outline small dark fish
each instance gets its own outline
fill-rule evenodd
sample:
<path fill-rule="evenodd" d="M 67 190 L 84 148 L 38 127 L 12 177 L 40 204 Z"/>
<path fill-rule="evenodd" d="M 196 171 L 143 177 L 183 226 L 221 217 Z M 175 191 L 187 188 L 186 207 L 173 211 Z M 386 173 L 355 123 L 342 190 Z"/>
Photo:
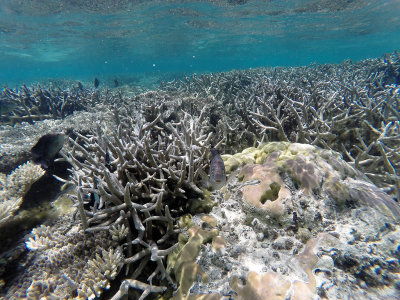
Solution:
<path fill-rule="evenodd" d="M 83 91 L 84 87 L 83 89 L 83 85 L 79 80 L 78 82 L 78 89 L 82 91 Z"/>
<path fill-rule="evenodd" d="M 226 184 L 226 179 L 225 166 L 222 158 L 218 151 L 214 148 L 211 149 L 212 158 L 210 164 L 210 182 L 213 188 L 215 189 L 219 189 Z"/>
<path fill-rule="evenodd" d="M 98 88 L 98 87 L 100 83 L 100 82 L 96 77 L 94 80 L 94 87 L 97 88 Z"/>
<path fill-rule="evenodd" d="M 35 145 L 31 149 L 31 153 L 34 163 L 39 164 L 45 169 L 54 163 L 54 159 L 56 155 L 61 149 L 64 143 L 64 134 L 60 133 L 50 133 L 41 137 Z"/>
<path fill-rule="evenodd" d="M 100 202 L 100 199 L 98 194 L 96 193 L 92 193 L 94 192 L 90 193 L 90 202 L 91 202 L 93 207 L 98 206 Z"/>
<path fill-rule="evenodd" d="M 14 102 L 6 100 L 0 100 L 0 115 L 7 114 L 11 112 L 15 109 L 17 108 L 17 104 Z"/>
<path fill-rule="evenodd" d="M 98 194 L 93 192 L 87 193 L 89 194 L 84 195 L 84 206 L 87 210 L 88 209 L 95 207 L 98 207 L 100 203 L 100 198 Z"/>
<path fill-rule="evenodd" d="M 115 77 L 114 82 L 114 86 L 117 87 L 119 86 L 119 83 L 117 79 Z"/>
<path fill-rule="evenodd" d="M 110 155 L 107 149 L 106 148 L 105 161 L 106 165 L 109 165 L 111 160 Z"/>

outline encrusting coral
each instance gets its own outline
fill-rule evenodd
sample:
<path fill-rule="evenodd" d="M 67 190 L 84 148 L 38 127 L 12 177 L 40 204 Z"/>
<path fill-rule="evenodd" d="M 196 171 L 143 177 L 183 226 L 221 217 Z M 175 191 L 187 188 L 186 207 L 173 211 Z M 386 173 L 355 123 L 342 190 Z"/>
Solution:
<path fill-rule="evenodd" d="M 30 162 L 27 162 L 16 169 L 9 175 L 4 174 L 0 174 L 0 226 L 6 223 L 14 214 L 18 209 L 22 202 L 23 197 L 29 190 L 32 184 L 44 175 L 45 171 L 41 167 Z"/>

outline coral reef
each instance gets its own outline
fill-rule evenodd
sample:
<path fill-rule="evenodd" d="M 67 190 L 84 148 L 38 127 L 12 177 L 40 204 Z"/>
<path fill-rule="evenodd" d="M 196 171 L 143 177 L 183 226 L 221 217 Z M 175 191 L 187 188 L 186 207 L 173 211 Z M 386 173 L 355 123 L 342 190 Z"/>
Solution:
<path fill-rule="evenodd" d="M 47 89 L 39 85 L 30 87 L 24 85 L 20 88 L 15 89 L 5 88 L 0 92 L 0 100 L 12 103 L 16 106 L 12 111 L 0 116 L 0 123 L 13 125 L 14 123 L 28 122 L 32 124 L 36 121 L 47 119 L 62 119 L 76 111 L 87 110 L 99 103 L 112 103 L 123 97 L 119 92 L 113 93 L 108 89 L 100 91 L 83 87 L 79 82 L 79 85 L 72 87 L 63 89 L 52 84 Z"/>
<path fill-rule="evenodd" d="M 216 219 L 219 235 L 224 241 L 223 251 L 216 249 L 211 243 L 202 246 L 196 262 L 208 278 L 208 282 L 195 281 L 190 290 L 191 294 L 198 295 L 210 292 L 226 295 L 233 289 L 237 299 L 285 299 L 290 295 L 295 299 L 311 299 L 318 296 L 327 298 L 344 297 L 350 293 L 355 297 L 364 298 L 366 293 L 373 298 L 392 298 L 398 295 L 399 270 L 398 257 L 400 206 L 393 199 L 371 183 L 363 174 L 341 159 L 337 153 L 308 145 L 281 142 L 261 145 L 257 148 L 250 148 L 235 157 L 255 160 L 267 153 L 259 165 L 238 166 L 238 176 L 230 178 L 226 187 L 212 195 L 220 203 L 208 214 Z M 191 221 L 202 228 L 208 228 L 207 218 L 195 214 Z M 226 160 L 233 158 L 225 155 Z M 275 181 L 276 187 L 270 187 Z M 343 189 L 334 189 L 339 185 Z"/>
<path fill-rule="evenodd" d="M 398 199 L 400 199 L 399 158 L 397 154 L 400 150 L 399 145 L 400 100 L 399 96 L 400 72 L 400 53 L 396 52 L 382 59 L 366 60 L 359 63 L 346 62 L 339 65 L 314 65 L 306 67 L 287 68 L 257 69 L 188 77 L 183 81 L 176 81 L 164 84 L 162 88 L 167 91 L 186 95 L 205 105 L 209 102 L 210 129 L 216 132 L 216 138 L 224 138 L 222 145 L 223 152 L 236 153 L 245 147 L 256 146 L 256 141 L 287 141 L 311 144 L 343 153 L 346 160 L 365 173 L 373 182 Z"/>
<path fill-rule="evenodd" d="M 203 113 L 198 118 L 185 114 L 180 122 L 164 122 L 160 111 L 150 122 L 144 121 L 139 112 L 126 107 L 119 110 L 116 117 L 119 121 L 118 130 L 110 135 L 106 134 L 99 128 L 95 134 L 86 137 L 78 133 L 76 140 L 71 140 L 73 150 L 64 156 L 73 167 L 69 183 L 76 186 L 78 194 L 73 199 L 78 208 L 84 232 L 113 232 L 113 236 L 118 235 L 115 229 L 124 225 L 124 236 L 127 228 L 126 242 L 124 245 L 125 271 L 131 281 L 124 281 L 115 298 L 119 298 L 129 292 L 129 286 L 143 291 L 142 298 L 151 293 L 166 289 L 167 285 L 175 285 L 165 268 L 164 259 L 178 246 L 177 237 L 179 230 L 175 221 L 192 207 L 200 208 L 202 203 L 208 206 L 208 202 L 202 200 L 203 192 L 198 186 L 201 180 L 200 173 L 207 165 L 212 133 L 206 134 L 202 125 Z M 200 205 L 194 205 L 197 201 Z"/>
<path fill-rule="evenodd" d="M 116 277 L 113 299 L 128 297 L 143 299 L 153 293 L 177 299 L 217 299 L 224 297 L 263 299 L 303 295 L 344 298 L 350 293 L 361 299 L 367 292 L 375 298 L 392 298 L 398 293 L 399 225 L 400 207 L 392 198 L 399 199 L 399 76 L 400 60 L 398 52 L 384 58 L 356 63 L 288 68 L 258 69 L 188 77 L 181 81 L 164 83 L 159 90 L 129 97 L 103 92 L 78 91 L 80 87 L 67 90 L 23 87 L 20 91 L 5 89 L 2 96 L 17 102 L 20 107 L 3 118 L 10 124 L 31 118 L 35 124 L 16 123 L 14 128 L 4 125 L 0 133 L 2 139 L 0 165 L 3 170 L 28 157 L 20 156 L 39 136 L 51 131 L 64 132 L 69 139 L 61 154 L 71 168 L 71 177 L 58 179 L 76 191 L 70 195 L 77 211 L 35 229 L 25 244 L 31 250 L 21 267 L 26 269 L 20 279 L 8 284 L 6 298 L 20 297 L 93 298 L 101 296 Z M 212 146 L 227 154 L 222 155 L 229 178 L 225 187 L 213 193 L 204 189 L 204 176 L 209 170 L 209 156 Z M 76 97 L 91 98 L 81 107 L 69 107 Z M 8 179 L 2 174 L 2 196 Z M 19 205 L 15 200 L 6 215 Z M 194 216 L 188 221 L 188 212 Z"/>
<path fill-rule="evenodd" d="M 35 122 L 35 124 L 23 123 L 12 126 L 0 125 L 0 139 L 2 142 L 0 148 L 0 172 L 5 173 L 9 173 L 20 165 L 31 159 L 30 150 L 41 136 L 55 131 L 64 133 L 70 135 L 73 129 L 75 132 L 86 133 L 95 130 L 97 126 L 105 126 L 111 130 L 114 130 L 113 124 L 115 123 L 111 108 L 105 104 L 99 104 L 94 107 L 92 112 L 78 111 L 71 115 L 67 116 L 63 119 L 49 119 Z M 68 144 L 64 150 L 69 151 Z"/>
<path fill-rule="evenodd" d="M 29 190 L 32 184 L 40 178 L 45 172 L 41 167 L 30 162 L 27 162 L 16 169 L 9 175 L 4 174 L 0 172 L 0 226 L 6 223 L 14 214 L 18 209 L 22 202 L 23 197 Z"/>
<path fill-rule="evenodd" d="M 86 233 L 78 232 L 73 228 L 68 230 L 62 222 L 72 221 L 64 218 L 59 220 L 58 224 L 51 226 L 42 226 L 35 228 L 26 243 L 27 248 L 31 250 L 28 255 L 29 258 L 25 260 L 24 271 L 17 279 L 17 283 L 7 292 L 5 299 L 11 299 L 27 297 L 31 299 L 39 299 L 45 297 L 58 298 L 93 299 L 99 296 L 103 290 L 109 288 L 109 284 L 116 276 L 123 265 L 124 257 L 117 241 L 113 241 L 107 232 Z M 62 235 L 61 231 L 68 232 Z"/>

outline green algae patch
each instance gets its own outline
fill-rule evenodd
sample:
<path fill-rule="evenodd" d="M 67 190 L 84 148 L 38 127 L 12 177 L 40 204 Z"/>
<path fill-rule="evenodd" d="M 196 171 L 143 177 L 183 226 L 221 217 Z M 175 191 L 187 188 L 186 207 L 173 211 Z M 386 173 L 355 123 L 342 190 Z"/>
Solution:
<path fill-rule="evenodd" d="M 234 157 L 235 158 L 240 161 L 240 164 L 251 164 L 255 163 L 255 153 L 248 153 L 242 154 L 244 153 L 237 153 L 239 154 L 235 154 Z"/>
<path fill-rule="evenodd" d="M 222 155 L 227 173 L 230 173 L 236 170 L 241 166 L 245 164 L 262 164 L 266 162 L 270 154 L 277 151 L 286 152 L 290 144 L 291 143 L 279 142 L 270 142 L 272 143 L 262 144 L 256 148 L 254 147 L 247 148 L 240 152 L 233 155 Z"/>
<path fill-rule="evenodd" d="M 260 201 L 264 205 L 267 200 L 274 201 L 278 199 L 280 189 L 280 185 L 278 183 L 274 182 L 269 185 L 270 189 L 266 190 L 265 191 L 261 196 Z"/>
<path fill-rule="evenodd" d="M 260 151 L 258 151 L 255 156 L 255 163 L 258 164 L 263 164 L 266 160 L 269 155 L 270 154 Z"/>
<path fill-rule="evenodd" d="M 189 228 L 193 226 L 194 226 L 194 224 L 191 219 L 192 219 L 192 215 L 190 214 L 186 214 L 182 216 L 181 216 L 178 221 L 179 228 L 183 229 L 185 228 Z"/>
<path fill-rule="evenodd" d="M 73 206 L 74 203 L 73 202 L 69 197 L 68 195 L 75 194 L 77 193 L 75 192 L 64 192 L 66 193 L 62 193 L 53 203 L 53 206 L 54 208 L 58 213 L 60 215 L 70 214 L 76 210 L 76 207 Z"/>

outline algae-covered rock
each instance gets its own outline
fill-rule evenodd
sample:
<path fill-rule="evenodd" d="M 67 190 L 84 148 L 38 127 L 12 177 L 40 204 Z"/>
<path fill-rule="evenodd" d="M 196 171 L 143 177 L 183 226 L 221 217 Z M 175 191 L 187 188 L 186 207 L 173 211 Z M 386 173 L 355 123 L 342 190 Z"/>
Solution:
<path fill-rule="evenodd" d="M 203 197 L 201 198 L 193 198 L 189 200 L 189 212 L 192 213 L 206 213 L 210 211 L 215 204 L 212 198 L 211 197 L 211 192 L 206 189 L 202 188 L 203 193 Z"/>

